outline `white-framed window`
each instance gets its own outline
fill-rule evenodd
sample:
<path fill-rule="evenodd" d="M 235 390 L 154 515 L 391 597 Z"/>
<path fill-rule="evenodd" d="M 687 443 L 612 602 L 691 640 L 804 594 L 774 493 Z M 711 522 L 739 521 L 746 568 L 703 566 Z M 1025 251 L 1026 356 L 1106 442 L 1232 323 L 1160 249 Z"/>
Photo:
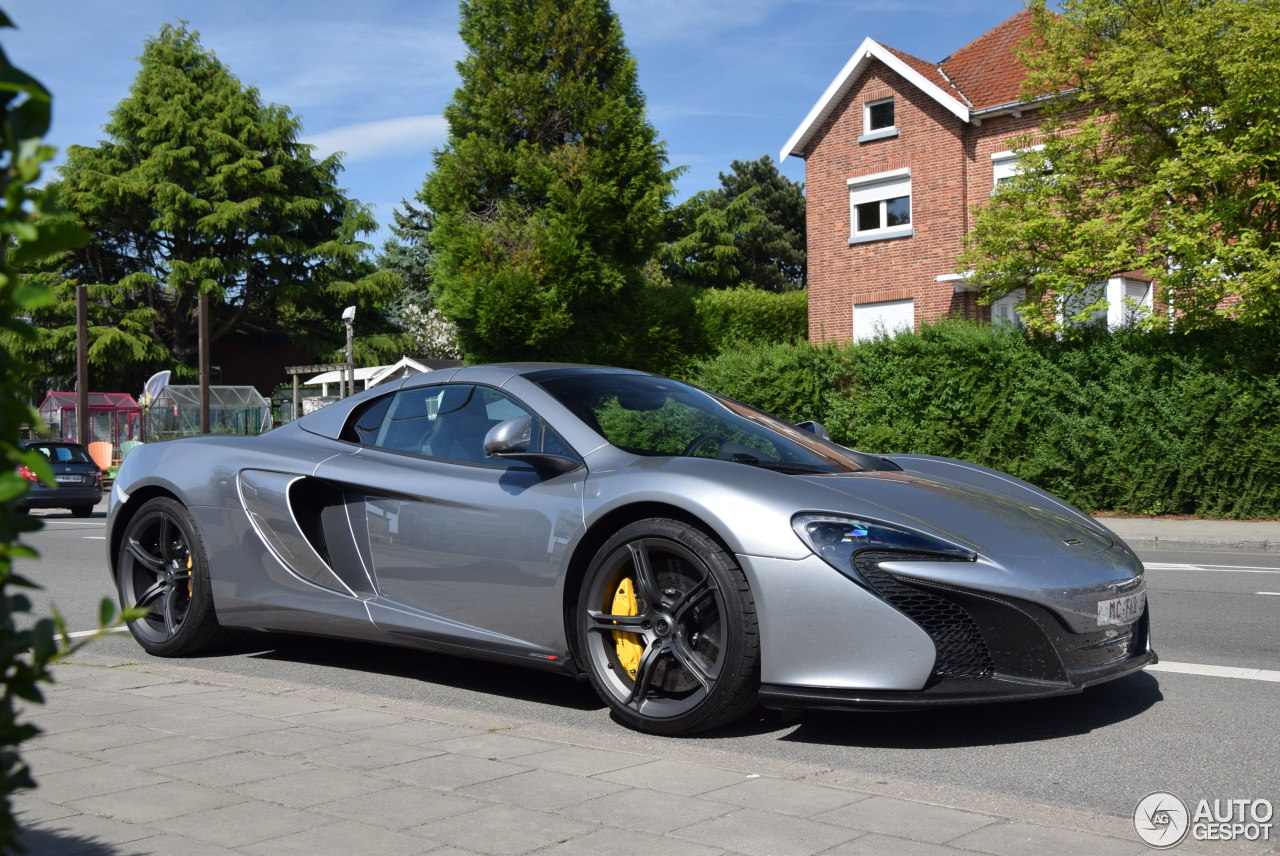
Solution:
<path fill-rule="evenodd" d="M 891 97 L 868 102 L 863 105 L 863 133 L 858 139 L 858 143 L 898 136 L 898 130 L 896 126 L 895 105 L 895 99 Z"/>
<path fill-rule="evenodd" d="M 911 180 L 909 167 L 849 180 L 851 228 L 850 244 L 906 237 L 913 235 L 911 209 Z"/>
<path fill-rule="evenodd" d="M 1115 329 L 1131 326 L 1144 320 L 1153 309 L 1153 290 L 1150 282 L 1122 277 L 1112 277 L 1107 284 L 1107 297 L 1108 301 L 1107 322 L 1110 329 Z"/>
<path fill-rule="evenodd" d="M 1090 305 L 1105 301 L 1105 305 L 1097 307 L 1089 317 L 1080 323 L 1098 325 L 1114 330 L 1130 326 L 1145 319 L 1153 310 L 1153 290 L 1150 282 L 1119 276 L 1092 284 L 1081 292 L 1059 298 L 1061 306 L 1058 316 L 1059 323 L 1064 323 L 1071 316 L 1081 312 Z"/>
<path fill-rule="evenodd" d="M 1025 298 L 1025 289 L 1018 288 L 991 303 L 991 323 L 1009 324 L 1023 326 L 1023 321 L 1017 310 L 1017 306 Z"/>
<path fill-rule="evenodd" d="M 991 156 L 993 167 L 993 180 L 992 193 L 1002 184 L 1010 180 L 1020 172 L 1019 155 L 1023 152 L 1032 152 L 1043 151 L 1044 145 L 1038 145 L 1024 149 L 995 152 Z"/>
<path fill-rule="evenodd" d="M 912 298 L 857 304 L 853 306 L 853 338 L 855 342 L 868 340 L 884 336 L 892 337 L 902 330 L 913 330 L 915 321 L 914 302 Z"/>

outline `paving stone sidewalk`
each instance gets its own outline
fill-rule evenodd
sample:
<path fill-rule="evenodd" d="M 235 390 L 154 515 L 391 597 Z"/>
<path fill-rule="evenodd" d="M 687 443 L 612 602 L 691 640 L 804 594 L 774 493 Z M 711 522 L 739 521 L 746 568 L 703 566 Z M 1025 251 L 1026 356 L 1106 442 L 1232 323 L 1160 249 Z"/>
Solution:
<path fill-rule="evenodd" d="M 616 738 L 523 720 L 497 710 L 482 715 L 427 704 L 235 676 L 153 659 L 142 663 L 84 652 L 58 669 L 45 707 L 34 714 L 46 733 L 26 745 L 40 787 L 15 797 L 28 851 L 37 856 L 233 856 L 372 854 L 383 856 L 485 854 L 701 856 L 787 856 L 877 854 L 1089 854 L 1147 854 L 1127 818 L 1086 814 L 1025 803 L 734 755 L 690 741 L 655 742 L 620 727 Z M 1222 844 L 1203 852 L 1216 854 L 1270 850 Z"/>
<path fill-rule="evenodd" d="M 1099 520 L 1136 549 L 1203 550 L 1280 554 L 1280 521 L 1251 521 L 1196 519 L 1100 517 Z"/>

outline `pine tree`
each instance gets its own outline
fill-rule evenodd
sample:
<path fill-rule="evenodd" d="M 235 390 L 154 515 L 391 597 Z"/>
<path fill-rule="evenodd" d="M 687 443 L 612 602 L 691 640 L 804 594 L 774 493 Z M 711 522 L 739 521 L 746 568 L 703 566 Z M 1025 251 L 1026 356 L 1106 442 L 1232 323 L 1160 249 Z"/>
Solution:
<path fill-rule="evenodd" d="M 446 112 L 451 133 L 418 197 L 431 211 L 432 288 L 444 313 L 457 324 L 462 348 L 473 359 L 545 359 L 624 363 L 636 360 L 648 332 L 638 318 L 645 281 L 643 270 L 654 250 L 671 185 L 664 149 L 646 118 L 634 60 L 625 47 L 620 25 L 606 0 L 462 0 L 461 34 L 469 53 L 459 65 L 462 82 Z"/>
<path fill-rule="evenodd" d="M 336 154 L 318 161 L 299 139 L 300 122 L 286 107 L 263 103 L 256 88 L 246 87 L 183 25 L 166 25 L 145 46 L 139 70 L 128 96 L 116 106 L 105 129 L 108 139 L 94 147 L 70 146 L 55 190 L 95 238 L 42 277 L 65 297 L 76 283 L 88 284 L 93 304 L 91 360 L 102 369 L 100 381 L 133 364 L 136 374 L 163 362 L 194 363 L 197 343 L 195 307 L 199 293 L 211 295 L 211 341 L 232 332 L 283 329 L 318 352 L 336 349 L 337 316 L 344 304 L 369 305 L 395 292 L 396 277 L 373 269 L 357 236 L 376 228 L 369 210 L 346 197 L 336 183 L 342 166 Z M 71 332 L 66 312 L 71 300 L 61 299 L 33 319 L 44 329 L 40 347 L 53 370 Z"/>
<path fill-rule="evenodd" d="M 730 173 L 720 173 L 721 188 L 695 194 L 673 212 L 668 227 L 669 240 L 658 253 L 670 278 L 701 287 L 732 288 L 743 286 L 781 292 L 806 286 L 805 203 L 803 185 L 784 177 L 767 154 L 756 161 L 732 161 Z"/>

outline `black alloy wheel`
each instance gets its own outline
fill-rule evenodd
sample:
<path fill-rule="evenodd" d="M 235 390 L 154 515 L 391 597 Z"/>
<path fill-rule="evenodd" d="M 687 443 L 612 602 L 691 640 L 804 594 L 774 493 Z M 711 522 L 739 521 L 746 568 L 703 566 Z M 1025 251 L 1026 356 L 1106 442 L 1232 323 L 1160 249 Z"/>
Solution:
<path fill-rule="evenodd" d="M 147 609 L 146 616 L 129 622 L 129 628 L 140 645 L 151 654 L 170 657 L 191 655 L 222 644 L 227 635 L 218 624 L 213 606 L 203 543 L 189 513 L 179 502 L 168 498 L 155 498 L 145 503 L 127 524 L 116 563 L 117 587 L 122 607 Z"/>
<path fill-rule="evenodd" d="M 693 733 L 721 726 L 742 716 L 755 705 L 759 683 L 759 638 L 754 604 L 745 577 L 731 555 L 706 533 L 681 521 L 649 518 L 626 526 L 600 548 L 588 569 L 579 595 L 576 638 L 580 657 L 597 692 L 623 723 L 642 731 L 668 735 Z"/>

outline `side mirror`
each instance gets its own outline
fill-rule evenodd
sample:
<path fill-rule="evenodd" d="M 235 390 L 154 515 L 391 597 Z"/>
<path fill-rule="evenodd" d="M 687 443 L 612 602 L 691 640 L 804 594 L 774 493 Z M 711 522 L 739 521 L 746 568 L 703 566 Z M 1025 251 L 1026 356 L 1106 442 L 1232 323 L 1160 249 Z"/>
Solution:
<path fill-rule="evenodd" d="M 830 440 L 830 435 L 826 428 L 821 423 L 812 420 L 799 423 L 796 427 L 809 432 L 824 440 Z"/>
<path fill-rule="evenodd" d="M 485 437 L 483 447 L 485 455 L 490 458 L 520 460 L 530 464 L 541 476 L 552 477 L 577 469 L 582 464 L 579 460 L 566 456 L 530 451 L 533 433 L 533 419 L 526 414 L 503 421 L 489 430 Z"/>
<path fill-rule="evenodd" d="M 532 436 L 532 419 L 527 414 L 503 421 L 489 430 L 484 439 L 483 447 L 485 455 L 489 457 L 508 456 L 514 454 L 523 454 L 528 452 Z"/>

